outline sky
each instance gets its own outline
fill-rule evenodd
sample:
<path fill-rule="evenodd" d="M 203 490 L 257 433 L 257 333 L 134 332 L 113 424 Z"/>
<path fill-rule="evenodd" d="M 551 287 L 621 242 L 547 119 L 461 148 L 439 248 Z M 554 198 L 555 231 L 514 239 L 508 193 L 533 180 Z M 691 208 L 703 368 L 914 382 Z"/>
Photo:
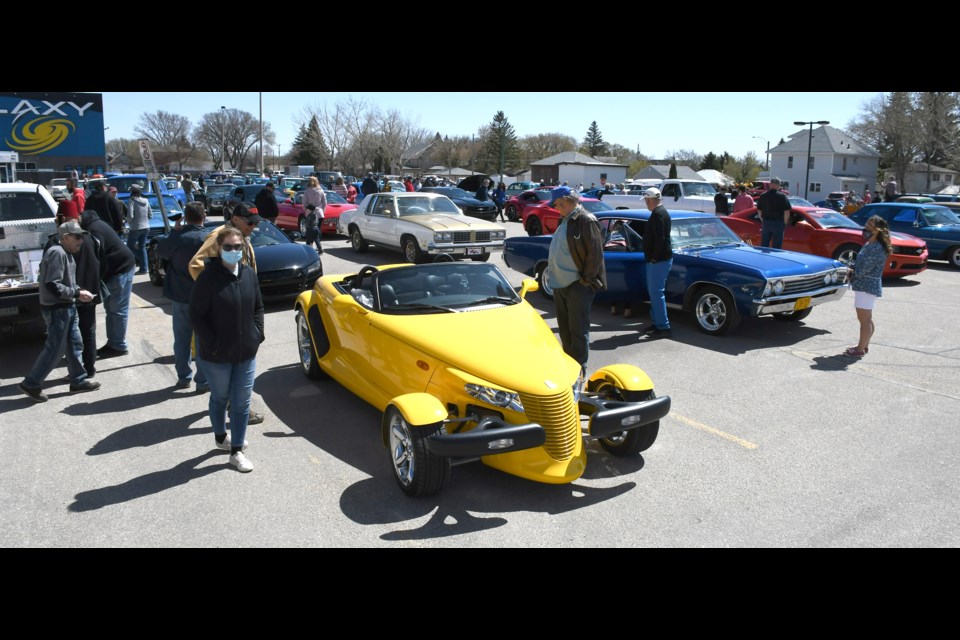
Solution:
<path fill-rule="evenodd" d="M 379 106 L 383 110 L 395 109 L 416 125 L 445 136 L 472 135 L 482 126 L 488 125 L 499 110 L 503 112 L 519 137 L 538 134 L 561 133 L 582 141 L 594 120 L 605 142 L 617 143 L 652 158 L 662 158 L 672 151 L 689 150 L 701 155 L 727 152 L 739 158 L 752 150 L 760 160 L 765 160 L 766 150 L 801 129 L 792 122 L 825 120 L 840 130 L 864 112 L 864 105 L 883 92 L 767 92 L 763 93 L 627 92 L 526 93 L 522 92 L 445 92 L 376 93 L 354 92 L 154 92 L 103 92 L 105 139 L 136 138 L 134 131 L 141 113 L 161 111 L 186 116 L 195 125 L 204 113 L 218 113 L 220 106 L 244 110 L 258 118 L 262 96 L 263 119 L 275 131 L 281 152 L 286 154 L 299 129 L 300 119 L 309 106 L 333 104 L 350 96 Z"/>

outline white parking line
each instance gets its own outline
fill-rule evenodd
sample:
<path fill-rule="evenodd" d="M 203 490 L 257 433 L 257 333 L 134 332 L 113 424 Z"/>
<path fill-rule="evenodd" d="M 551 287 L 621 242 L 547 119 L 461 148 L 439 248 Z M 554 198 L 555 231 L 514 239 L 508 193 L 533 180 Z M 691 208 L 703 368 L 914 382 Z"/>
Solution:
<path fill-rule="evenodd" d="M 759 445 L 727 433 L 671 411 L 668 416 L 690 426 L 697 428 L 735 443 L 746 449 L 756 449 Z"/>

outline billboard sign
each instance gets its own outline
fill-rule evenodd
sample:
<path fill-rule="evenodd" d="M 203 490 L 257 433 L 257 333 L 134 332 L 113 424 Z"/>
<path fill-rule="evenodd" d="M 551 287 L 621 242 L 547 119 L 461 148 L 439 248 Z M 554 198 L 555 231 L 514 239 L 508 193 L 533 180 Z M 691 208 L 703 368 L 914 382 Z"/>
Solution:
<path fill-rule="evenodd" d="M 20 156 L 83 157 L 105 157 L 105 145 L 102 93 L 13 92 L 0 94 L 0 150 L 18 152 Z"/>

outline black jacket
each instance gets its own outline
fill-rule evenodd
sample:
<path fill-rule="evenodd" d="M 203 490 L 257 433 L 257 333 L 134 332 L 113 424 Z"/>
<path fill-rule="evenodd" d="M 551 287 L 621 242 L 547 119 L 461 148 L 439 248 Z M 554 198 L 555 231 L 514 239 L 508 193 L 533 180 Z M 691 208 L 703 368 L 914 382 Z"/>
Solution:
<path fill-rule="evenodd" d="M 272 191 L 265 187 L 255 196 L 255 205 L 261 217 L 272 221 L 276 219 L 279 213 L 278 205 L 275 197 Z"/>
<path fill-rule="evenodd" d="M 363 181 L 361 185 L 361 193 L 365 195 L 370 195 L 379 192 L 379 186 L 376 180 L 370 177 L 366 177 Z"/>
<path fill-rule="evenodd" d="M 80 222 L 81 228 L 89 232 L 96 237 L 100 244 L 100 250 L 99 255 L 101 280 L 106 281 L 115 276 L 124 273 L 133 269 L 135 265 L 135 258 L 132 252 L 109 224 L 102 220 L 96 212 L 88 209 L 81 214 Z"/>
<path fill-rule="evenodd" d="M 255 357 L 260 343 L 264 341 L 264 309 L 256 271 L 241 263 L 237 277 L 223 265 L 219 258 L 209 258 L 194 284 L 190 300 L 189 312 L 191 324 L 197 338 L 199 358 L 213 362 L 237 364 Z"/>
<path fill-rule="evenodd" d="M 170 300 L 180 303 L 189 303 L 194 284 L 194 280 L 189 271 L 189 265 L 192 259 L 200 249 L 209 234 L 209 230 L 200 225 L 188 225 L 172 231 L 158 242 L 157 249 L 157 257 L 161 260 L 166 261 L 163 288 L 163 295 Z"/>
<path fill-rule="evenodd" d="M 115 197 L 106 191 L 102 191 L 94 190 L 86 200 L 85 205 L 86 209 L 96 211 L 100 219 L 108 223 L 117 234 L 122 234 L 124 229 L 125 212 L 125 206 Z"/>
<path fill-rule="evenodd" d="M 784 213 L 791 211 L 791 206 L 786 195 L 778 190 L 770 189 L 760 195 L 756 202 L 757 207 L 760 212 L 763 219 L 779 220 L 784 221 Z"/>
<path fill-rule="evenodd" d="M 715 213 L 719 215 L 724 215 L 729 214 L 729 204 L 725 192 L 718 192 L 715 196 L 714 200 L 715 202 Z"/>
<path fill-rule="evenodd" d="M 670 236 L 671 228 L 671 219 L 665 207 L 661 204 L 652 211 L 649 219 L 644 229 L 643 240 L 643 246 L 646 262 L 653 263 L 667 260 L 672 257 L 672 245 Z"/>

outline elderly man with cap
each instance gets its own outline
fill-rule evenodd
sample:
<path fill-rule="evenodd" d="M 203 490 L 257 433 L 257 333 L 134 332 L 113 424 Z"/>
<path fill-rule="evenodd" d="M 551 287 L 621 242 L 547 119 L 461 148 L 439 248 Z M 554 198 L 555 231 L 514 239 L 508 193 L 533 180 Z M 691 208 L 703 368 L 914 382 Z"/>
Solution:
<path fill-rule="evenodd" d="M 787 197 L 780 191 L 781 183 L 779 178 L 774 177 L 770 181 L 770 188 L 758 197 L 756 204 L 757 208 L 761 215 L 762 220 L 761 247 L 771 246 L 778 249 L 782 248 L 785 227 L 789 220 L 791 206 Z"/>
<path fill-rule="evenodd" d="M 87 234 L 74 219 L 58 226 L 59 244 L 51 244 L 44 253 L 39 272 L 41 314 L 46 324 L 47 334 L 45 345 L 30 371 L 18 387 L 35 402 L 44 402 L 48 399 L 41 386 L 62 356 L 66 355 L 71 392 L 91 391 L 100 388 L 100 383 L 87 379 L 87 372 L 82 361 L 83 344 L 79 329 L 76 305 L 76 301 L 91 302 L 95 295 L 78 285 L 76 279 L 76 265 L 73 255 L 79 252 L 83 243 L 83 236 Z"/>
<path fill-rule="evenodd" d="M 643 232 L 643 246 L 645 257 L 645 270 L 647 290 L 649 295 L 652 324 L 646 329 L 645 334 L 652 339 L 671 337 L 671 328 L 667 315 L 664 292 L 666 279 L 672 266 L 671 217 L 662 203 L 662 194 L 658 188 L 649 188 L 644 193 L 645 203 L 651 214 Z"/>
<path fill-rule="evenodd" d="M 597 291 L 606 287 L 606 273 L 603 258 L 603 233 L 596 217 L 581 206 L 579 193 L 567 186 L 560 186 L 551 191 L 551 206 L 561 214 L 562 218 L 550 244 L 548 263 L 550 282 L 553 288 L 561 343 L 565 352 L 579 362 L 585 370 L 589 354 L 589 313 Z"/>

